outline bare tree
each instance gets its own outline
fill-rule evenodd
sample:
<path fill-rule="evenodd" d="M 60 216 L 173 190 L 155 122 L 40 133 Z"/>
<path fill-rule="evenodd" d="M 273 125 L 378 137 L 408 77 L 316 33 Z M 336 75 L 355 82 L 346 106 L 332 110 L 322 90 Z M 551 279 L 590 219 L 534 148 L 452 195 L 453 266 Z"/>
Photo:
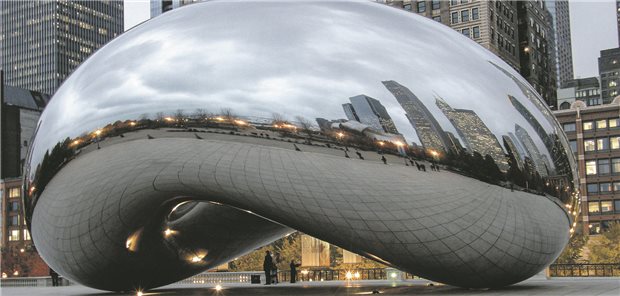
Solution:
<path fill-rule="evenodd" d="M 227 108 L 222 108 L 220 112 L 222 117 L 229 122 L 232 123 L 236 116 L 235 115 L 232 110 L 233 109 Z"/>
<path fill-rule="evenodd" d="M 182 109 L 177 109 L 176 114 L 175 112 L 174 117 L 177 121 L 181 122 L 185 121 L 184 120 L 185 115 Z"/>
<path fill-rule="evenodd" d="M 312 121 L 309 120 L 301 116 L 296 116 L 295 118 L 302 132 L 306 134 L 307 136 L 307 141 L 310 142 L 310 141 L 313 137 L 313 131 L 312 127 L 313 127 Z"/>
<path fill-rule="evenodd" d="M 165 116 L 163 112 L 157 112 L 155 116 L 157 121 L 161 122 L 162 121 L 163 121 Z"/>
<path fill-rule="evenodd" d="M 272 125 L 280 125 L 288 123 L 285 117 L 282 115 L 278 113 L 272 113 Z"/>
<path fill-rule="evenodd" d="M 207 112 L 206 110 L 201 108 L 197 108 L 194 113 L 193 116 L 194 119 L 200 121 L 205 120 L 205 119 L 207 116 Z"/>

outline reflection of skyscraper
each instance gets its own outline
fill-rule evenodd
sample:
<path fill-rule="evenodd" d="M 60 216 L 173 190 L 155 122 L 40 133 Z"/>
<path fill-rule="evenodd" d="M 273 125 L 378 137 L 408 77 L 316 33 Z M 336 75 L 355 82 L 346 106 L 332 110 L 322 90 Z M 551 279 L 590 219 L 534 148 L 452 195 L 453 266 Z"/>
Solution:
<path fill-rule="evenodd" d="M 385 107 L 377 100 L 365 95 L 359 95 L 350 98 L 351 104 L 343 104 L 343 108 L 347 117 L 351 120 L 355 120 L 367 125 L 376 130 L 388 133 L 399 134 L 395 126 Z"/>
<path fill-rule="evenodd" d="M 547 134 L 545 130 L 540 123 L 528 109 L 515 98 L 509 95 L 509 99 L 515 108 L 527 121 L 534 129 L 534 130 L 543 142 L 547 150 L 550 154 L 553 160 L 553 163 L 556 164 L 568 162 L 567 156 L 561 146 L 560 140 L 557 135 L 550 136 L 552 135 Z M 555 167 L 549 165 L 548 169 L 552 171 Z M 568 174 L 571 172 L 566 172 L 557 172 L 560 174 Z M 548 163 L 550 164 L 549 158 L 545 157 Z M 557 167 L 562 167 L 560 166 L 554 166 Z"/>
<path fill-rule="evenodd" d="M 503 150 L 498 140 L 477 114 L 473 110 L 458 109 L 454 109 L 442 99 L 438 97 L 436 100 L 436 104 L 439 108 L 446 116 L 454 126 L 465 145 L 468 150 L 473 153 L 474 151 L 479 153 L 483 156 L 490 155 L 494 160 L 500 169 L 504 171 L 508 170 L 508 164 Z"/>
<path fill-rule="evenodd" d="M 406 87 L 394 81 L 384 81 L 382 82 L 385 86 L 394 96 L 406 113 L 406 116 L 414 128 L 422 144 L 425 149 L 433 149 L 446 151 L 449 146 L 449 140 L 441 127 L 431 113 L 417 97 Z"/>
<path fill-rule="evenodd" d="M 350 103 L 346 103 L 342 105 L 344 112 L 347 117 L 347 119 L 352 120 L 359 121 L 359 118 L 356 113 L 352 104 Z"/>
<path fill-rule="evenodd" d="M 546 166 L 542 156 L 528 132 L 522 127 L 516 123 L 515 128 L 515 133 L 518 138 L 529 156 L 529 158 L 533 161 L 537 171 L 542 177 L 546 177 L 548 175 Z"/>
<path fill-rule="evenodd" d="M 519 150 L 514 142 L 511 137 L 507 135 L 503 135 L 502 138 L 507 151 L 510 155 L 511 153 L 514 158 L 517 166 L 520 170 L 524 170 L 524 164 L 522 156 Z"/>
<path fill-rule="evenodd" d="M 453 133 L 449 132 L 447 132 L 445 133 L 450 142 L 449 145 L 450 143 L 449 149 L 455 152 L 460 152 L 464 150 L 464 148 L 461 144 L 459 140 L 455 137 Z"/>

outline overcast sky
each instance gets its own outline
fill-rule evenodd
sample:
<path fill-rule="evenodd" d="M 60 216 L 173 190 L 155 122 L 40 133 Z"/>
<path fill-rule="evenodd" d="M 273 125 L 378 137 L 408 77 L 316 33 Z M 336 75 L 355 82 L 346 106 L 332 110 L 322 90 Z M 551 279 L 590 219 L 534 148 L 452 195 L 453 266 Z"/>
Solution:
<path fill-rule="evenodd" d="M 618 46 L 618 38 L 616 17 L 614 0 L 582 0 L 578 1 L 570 1 L 570 7 L 572 42 L 574 70 L 575 77 L 586 77 L 598 75 L 598 70 L 597 59 L 601 50 L 616 47 Z M 125 0 L 125 28 L 128 29 L 141 22 L 148 19 L 150 13 L 148 0 Z"/>

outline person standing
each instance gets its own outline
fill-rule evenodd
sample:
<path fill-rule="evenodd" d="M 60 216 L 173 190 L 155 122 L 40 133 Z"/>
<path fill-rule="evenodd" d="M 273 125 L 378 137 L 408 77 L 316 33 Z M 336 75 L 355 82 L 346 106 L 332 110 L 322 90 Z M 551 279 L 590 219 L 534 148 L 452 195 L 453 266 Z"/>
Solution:
<path fill-rule="evenodd" d="M 264 258 L 263 268 L 265 273 L 265 285 L 270 285 L 271 283 L 271 271 L 273 264 L 273 259 L 272 259 L 270 251 L 266 251 L 266 254 Z"/>
<path fill-rule="evenodd" d="M 295 283 L 296 281 L 297 272 L 296 268 L 302 265 L 300 264 L 295 262 L 295 260 L 291 260 L 290 265 L 290 283 Z"/>
<path fill-rule="evenodd" d="M 51 275 L 52 282 L 52 286 L 57 287 L 55 286 L 59 286 L 59 274 L 52 269 L 50 267 L 49 271 L 50 277 Z"/>

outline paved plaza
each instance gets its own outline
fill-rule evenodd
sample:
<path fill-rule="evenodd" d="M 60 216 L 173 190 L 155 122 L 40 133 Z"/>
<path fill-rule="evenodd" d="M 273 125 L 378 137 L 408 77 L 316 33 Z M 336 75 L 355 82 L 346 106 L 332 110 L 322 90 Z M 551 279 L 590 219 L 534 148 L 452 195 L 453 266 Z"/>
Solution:
<path fill-rule="evenodd" d="M 171 285 L 146 292 L 143 295 L 221 295 L 225 296 L 238 295 L 372 295 L 373 290 L 385 295 L 537 295 L 620 295 L 620 278 L 557 278 L 549 280 L 538 278 L 533 278 L 512 286 L 498 289 L 480 290 L 473 290 L 443 285 L 429 285 L 429 281 L 421 280 L 393 281 L 369 281 L 347 282 L 341 281 L 319 282 L 308 282 L 293 284 L 285 283 L 271 286 L 244 284 L 223 284 L 221 290 L 217 291 L 214 284 L 201 286 Z M 86 295 L 133 295 L 137 293 L 110 293 L 76 285 L 56 288 L 48 287 L 31 288 L 27 287 L 15 288 L 1 288 L 1 295 L 29 296 L 34 295 L 65 295 L 69 296 Z"/>

